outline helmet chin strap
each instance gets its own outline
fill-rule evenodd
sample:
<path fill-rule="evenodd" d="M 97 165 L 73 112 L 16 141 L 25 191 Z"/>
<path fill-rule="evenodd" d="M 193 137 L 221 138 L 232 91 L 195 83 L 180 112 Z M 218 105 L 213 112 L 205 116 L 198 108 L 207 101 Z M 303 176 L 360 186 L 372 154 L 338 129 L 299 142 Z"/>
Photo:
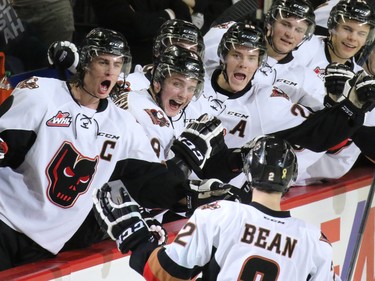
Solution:
<path fill-rule="evenodd" d="M 269 44 L 273 50 L 274 51 L 278 54 L 283 55 L 287 55 L 290 53 L 288 52 L 282 52 L 277 49 L 274 45 L 272 40 L 273 39 L 269 37 L 269 39 L 267 36 L 267 40 Z"/>
<path fill-rule="evenodd" d="M 273 43 L 272 37 L 273 31 L 271 26 L 269 30 L 268 30 L 266 38 L 269 45 L 271 46 L 272 50 L 278 54 L 283 55 L 287 55 L 290 53 L 288 52 L 282 52 L 275 47 Z"/>
<path fill-rule="evenodd" d="M 226 63 L 222 63 L 222 73 L 225 81 L 229 84 L 229 81 L 227 71 L 227 65 Z"/>
<path fill-rule="evenodd" d="M 82 85 L 81 87 L 84 91 L 85 92 L 91 96 L 98 99 L 100 98 L 96 96 L 90 92 Z"/>

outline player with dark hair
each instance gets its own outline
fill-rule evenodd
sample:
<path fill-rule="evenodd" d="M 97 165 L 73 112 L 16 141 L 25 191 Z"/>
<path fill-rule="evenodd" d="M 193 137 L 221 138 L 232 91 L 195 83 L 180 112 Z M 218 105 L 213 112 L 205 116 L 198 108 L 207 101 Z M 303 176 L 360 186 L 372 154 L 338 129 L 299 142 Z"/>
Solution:
<path fill-rule="evenodd" d="M 102 28 L 96 28 L 88 33 L 79 49 L 80 58 L 76 73 L 69 82 L 51 78 L 33 77 L 19 83 L 11 95 L 0 107 L 0 219 L 0 270 L 53 256 L 63 250 L 87 246 L 101 238 L 102 234 L 92 214 L 92 189 L 112 180 L 122 180 L 128 187 L 135 199 L 146 207 L 187 209 L 194 194 L 200 195 L 201 184 L 191 187 L 175 161 L 184 161 L 194 169 L 201 169 L 208 158 L 223 145 L 223 128 L 217 119 L 204 116 L 189 126 L 173 144 L 176 148 L 174 161 L 163 163 L 157 158 L 143 129 L 130 113 L 116 106 L 108 97 L 117 83 L 120 72 L 127 74 L 130 68 L 131 56 L 126 40 L 120 33 Z M 211 184 L 205 184 L 203 189 L 206 197 L 211 195 Z"/>
<path fill-rule="evenodd" d="M 317 227 L 291 216 L 290 211 L 281 211 L 280 200 L 287 191 L 297 171 L 297 160 L 291 145 L 281 139 L 271 136 L 261 136 L 249 143 L 242 154 L 244 170 L 248 177 L 252 190 L 252 202 L 246 205 L 237 202 L 219 201 L 199 207 L 183 227 L 170 245 L 158 246 L 154 237 L 159 237 L 157 231 L 134 232 L 131 230 L 145 224 L 138 210 L 137 204 L 131 200 L 124 187 L 120 187 L 120 202 L 112 202 L 115 190 L 106 185 L 93 196 L 99 221 L 117 243 L 119 250 L 123 253 L 131 250 L 130 266 L 142 275 L 147 280 L 190 280 L 203 271 L 203 280 L 255 280 L 264 278 L 264 280 L 317 280 L 335 280 L 332 265 L 332 248 L 328 240 Z M 111 229 L 107 226 L 108 221 L 114 222 Z"/>

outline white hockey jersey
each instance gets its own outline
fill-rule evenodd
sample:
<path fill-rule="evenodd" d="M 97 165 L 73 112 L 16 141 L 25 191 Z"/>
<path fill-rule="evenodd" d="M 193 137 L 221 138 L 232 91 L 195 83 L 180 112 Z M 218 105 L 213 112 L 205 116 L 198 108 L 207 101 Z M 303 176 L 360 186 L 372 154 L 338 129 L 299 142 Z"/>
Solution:
<path fill-rule="evenodd" d="M 228 201 L 220 201 L 202 206 L 198 209 L 180 231 L 173 242 L 163 248 L 158 248 L 152 253 L 147 262 L 144 273 L 146 280 L 161 280 L 165 281 L 180 280 L 187 280 L 194 276 L 193 274 L 206 265 L 210 264 L 204 280 L 230 281 L 235 280 L 277 280 L 300 281 L 304 280 L 315 281 L 325 281 L 334 280 L 334 273 L 332 269 L 332 247 L 327 239 L 316 226 L 307 223 L 299 219 L 291 217 L 289 211 L 274 211 L 254 202 L 249 205 Z"/>
<path fill-rule="evenodd" d="M 286 129 L 298 126 L 306 120 L 306 117 L 310 115 L 310 111 L 303 107 L 292 103 L 288 94 L 270 85 L 259 85 L 261 84 L 250 85 L 243 91 L 237 94 L 230 93 L 226 93 L 211 81 L 205 81 L 204 96 L 199 99 L 200 104 L 208 104 L 209 108 L 206 111 L 220 119 L 225 129 L 225 142 L 229 148 L 237 148 L 241 147 L 254 138 L 261 135 L 269 134 Z M 305 152 L 301 151 L 297 153 L 300 174 L 307 167 L 313 163 L 316 159 L 303 157 Z M 239 175 L 229 183 L 238 187 L 242 186 L 246 180 L 244 173 Z M 212 75 L 215 82 L 219 71 L 217 71 Z M 187 114 L 189 113 L 190 105 L 187 110 Z M 205 101 L 201 100 L 205 97 Z"/>
<path fill-rule="evenodd" d="M 284 59 L 278 61 L 271 57 L 267 57 L 266 63 L 257 70 L 253 79 L 253 84 L 258 83 L 262 84 L 273 85 L 288 93 L 289 98 L 294 102 L 316 110 L 323 108 L 323 100 L 326 92 L 323 82 L 315 77 L 314 73 L 309 72 L 306 67 L 293 58 L 292 54 L 288 54 Z M 204 41 L 206 47 L 204 60 L 206 68 L 207 76 L 211 76 L 214 70 L 218 68 L 220 64 L 220 60 L 217 54 L 218 45 L 223 35 L 234 22 L 230 22 L 213 27 L 208 31 L 204 37 Z"/>
<path fill-rule="evenodd" d="M 333 179 L 339 178 L 347 173 L 354 164 L 360 154 L 359 148 L 349 139 L 341 148 L 322 154 L 320 159 L 310 167 L 306 168 L 306 174 L 300 177 L 297 183 L 299 185 L 305 185 L 315 183 L 320 180 Z M 296 51 L 293 54 L 298 62 L 305 64 L 312 71 L 323 81 L 325 69 L 331 61 L 328 54 L 326 37 L 320 36 L 313 36 L 311 40 L 305 43 Z M 353 57 L 348 64 L 355 73 L 363 69 L 357 64 Z M 311 151 L 310 154 L 312 155 L 315 153 Z"/>
<path fill-rule="evenodd" d="M 323 36 L 318 36 L 314 35 L 311 39 L 303 44 L 295 51 L 293 51 L 293 55 L 299 64 L 303 65 L 314 72 L 323 82 L 325 69 L 331 61 L 328 54 L 327 38 Z M 353 57 L 347 64 L 355 73 L 363 69 L 356 63 Z"/>
<path fill-rule="evenodd" d="M 160 160 L 167 160 L 172 143 L 175 138 L 175 134 L 172 122 L 160 106 L 155 101 L 147 89 L 140 90 L 122 94 L 121 98 L 116 101 L 117 105 L 131 113 L 137 121 L 143 127 L 156 154 Z"/>
<path fill-rule="evenodd" d="M 92 188 L 100 187 L 108 181 L 116 165 L 123 160 L 130 158 L 142 160 L 146 159 L 159 163 L 142 128 L 130 113 L 117 107 L 111 100 L 102 100 L 98 109 L 94 110 L 80 105 L 72 96 L 66 82 L 49 78 L 33 77 L 18 84 L 12 95 L 13 102 L 9 110 L 4 112 L 0 119 L 0 132 L 6 137 L 10 148 L 19 149 L 8 153 L 14 153 L 7 166 L 0 168 L 0 219 L 15 230 L 23 233 L 52 253 L 57 253 L 76 231 L 85 219 L 92 207 Z"/>

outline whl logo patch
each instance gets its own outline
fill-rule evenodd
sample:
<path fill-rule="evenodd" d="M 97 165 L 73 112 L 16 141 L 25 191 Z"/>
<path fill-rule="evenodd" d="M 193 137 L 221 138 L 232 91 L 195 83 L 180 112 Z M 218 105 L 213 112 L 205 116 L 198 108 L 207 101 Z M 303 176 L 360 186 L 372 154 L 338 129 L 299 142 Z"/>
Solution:
<path fill-rule="evenodd" d="M 58 112 L 55 116 L 48 120 L 47 119 L 46 125 L 52 127 L 69 127 L 72 121 L 72 117 L 69 116 L 71 115 L 67 112 L 58 111 Z"/>

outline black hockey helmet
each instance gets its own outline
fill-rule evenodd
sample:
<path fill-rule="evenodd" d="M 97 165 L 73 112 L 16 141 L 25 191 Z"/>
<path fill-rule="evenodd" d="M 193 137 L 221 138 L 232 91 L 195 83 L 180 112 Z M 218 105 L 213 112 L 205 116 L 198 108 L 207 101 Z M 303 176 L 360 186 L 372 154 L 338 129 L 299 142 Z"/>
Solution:
<path fill-rule="evenodd" d="M 94 28 L 88 33 L 81 44 L 79 51 L 80 53 L 80 61 L 78 67 L 78 72 L 83 72 L 92 59 L 92 58 L 97 56 L 101 54 L 109 54 L 118 56 L 123 58 L 124 62 L 123 68 L 122 72 L 125 74 L 125 78 L 129 73 L 131 68 L 131 64 L 132 58 L 129 47 L 127 41 L 124 36 L 120 33 L 116 31 L 102 28 Z"/>
<path fill-rule="evenodd" d="M 172 19 L 165 22 L 160 28 L 157 36 L 155 37 L 153 47 L 153 57 L 154 63 L 157 63 L 157 59 L 164 51 L 168 46 L 173 45 L 178 45 L 182 46 L 186 44 L 190 46 L 194 47 L 194 50 L 190 49 L 190 50 L 194 51 L 203 58 L 205 49 L 204 41 L 203 40 L 203 36 L 199 28 L 190 22 L 180 19 Z"/>
<path fill-rule="evenodd" d="M 174 73 L 181 74 L 188 78 L 193 79 L 198 81 L 196 91 L 194 96 L 197 98 L 201 95 L 203 88 L 205 71 L 203 62 L 201 58 L 197 53 L 175 45 L 171 45 L 165 49 L 158 59 L 158 62 L 154 70 L 153 75 L 152 82 L 158 82 L 162 84 L 165 78 L 170 77 Z"/>
<path fill-rule="evenodd" d="M 340 20 L 344 22 L 347 20 L 354 20 L 362 24 L 368 24 L 370 27 L 370 32 L 367 38 L 366 44 L 370 44 L 374 41 L 375 37 L 375 13 L 373 8 L 366 1 L 362 0 L 353 1 L 351 0 L 341 0 L 332 8 L 328 19 L 327 24 L 328 30 L 335 29 Z"/>
<path fill-rule="evenodd" d="M 235 48 L 239 45 L 240 46 L 245 46 L 250 48 L 259 50 L 259 66 L 265 62 L 266 58 L 266 45 L 263 32 L 258 29 L 252 25 L 246 23 L 238 22 L 232 25 L 222 37 L 218 47 L 217 54 L 220 59 L 222 64 L 225 64 L 225 58 L 228 53 L 230 49 Z"/>
<path fill-rule="evenodd" d="M 297 174 L 297 159 L 294 151 L 290 144 L 282 139 L 272 136 L 268 136 L 264 135 L 254 139 L 248 145 L 249 152 L 245 155 L 243 155 L 243 172 L 247 175 L 248 180 L 252 187 L 262 190 L 272 192 L 274 191 L 279 192 L 286 193 L 291 185 L 292 181 L 296 180 Z"/>
<path fill-rule="evenodd" d="M 316 24 L 315 21 L 315 16 L 314 9 L 312 5 L 309 1 L 305 0 L 275 0 L 272 4 L 267 13 L 265 19 L 265 25 L 266 30 L 273 27 L 272 26 L 278 17 L 283 18 L 295 17 L 300 19 L 306 21 L 308 27 L 305 34 L 303 39 L 297 47 L 304 43 L 306 40 L 310 40 L 314 33 Z M 267 33 L 267 39 L 270 44 L 272 44 L 272 32 Z"/>

